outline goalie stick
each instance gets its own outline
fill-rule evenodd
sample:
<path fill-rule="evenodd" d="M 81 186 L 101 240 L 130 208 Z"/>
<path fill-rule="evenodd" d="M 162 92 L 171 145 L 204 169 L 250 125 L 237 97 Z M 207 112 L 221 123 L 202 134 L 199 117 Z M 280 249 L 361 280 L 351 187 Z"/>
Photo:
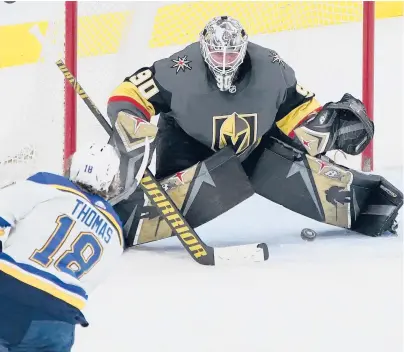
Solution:
<path fill-rule="evenodd" d="M 134 183 L 130 188 L 131 194 L 139 184 L 150 201 L 157 209 L 162 218 L 167 222 L 173 232 L 178 238 L 184 247 L 196 262 L 203 265 L 216 265 L 220 263 L 231 261 L 248 262 L 259 262 L 267 260 L 269 256 L 268 246 L 264 243 L 260 243 L 216 248 L 206 245 L 201 239 L 190 225 L 164 189 L 147 167 L 143 162 L 144 172 L 141 168 L 136 176 Z M 75 90 L 111 138 L 113 129 L 77 81 L 61 59 L 55 63 Z M 125 197 L 130 197 L 128 193 Z"/>

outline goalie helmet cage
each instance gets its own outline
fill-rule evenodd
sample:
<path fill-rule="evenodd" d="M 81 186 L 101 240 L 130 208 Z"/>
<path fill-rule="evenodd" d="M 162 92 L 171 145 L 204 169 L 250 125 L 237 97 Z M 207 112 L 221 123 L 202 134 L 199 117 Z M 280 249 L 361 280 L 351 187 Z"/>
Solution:
<path fill-rule="evenodd" d="M 212 2 L 199 4 L 175 3 L 146 4 L 140 6 L 138 2 L 83 2 L 67 1 L 46 4 L 52 12 L 53 17 L 47 28 L 32 28 L 31 33 L 42 41 L 42 61 L 36 65 L 13 71 L 13 80 L 26 82 L 22 87 L 7 87 L 10 98 L 3 106 L 6 114 L 13 112 L 12 116 L 5 115 L 3 121 L 11 123 L 0 131 L 0 138 L 4 147 L 0 148 L 0 186 L 40 170 L 59 172 L 63 169 L 64 163 L 77 147 L 87 140 L 100 139 L 105 140 L 102 129 L 83 103 L 78 100 L 74 91 L 57 68 L 55 62 L 62 58 L 68 67 L 104 114 L 108 96 L 128 71 L 136 69 L 136 53 L 143 52 L 148 45 L 158 50 L 167 45 L 185 44 L 197 38 L 197 31 L 211 17 L 228 11 L 243 22 L 247 28 L 256 26 L 251 35 L 261 33 L 258 16 L 272 32 L 292 30 L 304 26 L 329 24 L 338 17 L 339 23 L 357 22 L 358 45 L 361 36 L 363 48 L 356 53 L 355 62 L 360 65 L 359 52 L 362 51 L 362 79 L 357 75 L 357 95 L 360 90 L 360 80 L 362 80 L 362 97 L 370 117 L 373 116 L 375 3 L 370 1 L 360 2 L 281 2 L 249 2 L 248 8 L 244 2 Z M 362 171 L 373 171 L 373 147 L 371 143 L 362 154 Z M 135 21 L 141 10 L 153 17 L 154 21 L 143 21 L 139 29 L 139 21 Z M 289 10 L 291 17 L 280 19 L 280 12 L 287 15 Z M 24 105 L 17 99 L 22 93 L 24 97 Z M 125 66 L 121 64 L 126 57 L 130 58 Z M 143 46 L 142 50 L 135 46 L 139 41 Z M 189 27 L 187 31 L 182 30 L 183 23 Z M 153 31 L 150 38 L 142 34 Z M 60 120 L 64 108 L 64 122 Z M 88 133 L 97 129 L 93 136 Z M 160 26 L 159 34 L 154 30 Z M 149 27 L 143 29 L 146 22 Z"/>

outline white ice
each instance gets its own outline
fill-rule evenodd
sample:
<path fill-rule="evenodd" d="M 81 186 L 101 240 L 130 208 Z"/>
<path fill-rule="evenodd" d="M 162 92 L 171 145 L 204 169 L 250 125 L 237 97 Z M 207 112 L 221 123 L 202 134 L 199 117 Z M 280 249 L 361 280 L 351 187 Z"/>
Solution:
<path fill-rule="evenodd" d="M 295 214 L 258 196 L 254 197 L 211 222 L 197 229 L 201 237 L 208 243 L 217 246 L 266 241 L 270 249 L 270 257 L 267 262 L 244 265 L 213 267 L 200 266 L 191 259 L 175 238 L 143 246 L 126 252 L 110 277 L 91 295 L 86 314 L 91 327 L 77 329 L 75 352 L 102 351 L 131 352 L 203 352 L 281 352 L 286 351 L 335 352 L 401 352 L 403 348 L 403 305 L 402 226 L 397 237 L 370 238 L 366 236 L 341 234 L 319 237 L 315 242 L 304 242 L 300 236 L 300 229 L 307 226 L 317 230 L 332 230 L 336 229 Z M 402 188 L 402 169 L 390 169 L 381 173 L 389 180 Z"/>

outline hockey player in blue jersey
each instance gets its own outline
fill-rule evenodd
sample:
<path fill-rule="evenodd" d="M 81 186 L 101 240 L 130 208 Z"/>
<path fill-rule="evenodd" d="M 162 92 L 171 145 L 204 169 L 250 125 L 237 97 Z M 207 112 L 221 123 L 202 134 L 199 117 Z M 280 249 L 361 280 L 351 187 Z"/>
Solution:
<path fill-rule="evenodd" d="M 69 352 L 74 342 L 75 325 L 79 324 L 83 326 L 89 325 L 81 311 L 86 303 L 89 292 L 105 277 L 106 273 L 123 252 L 124 244 L 120 220 L 107 200 L 120 192 L 119 174 L 119 157 L 113 146 L 93 144 L 90 148 L 74 153 L 66 177 L 42 172 L 0 190 L 0 242 L 2 249 L 0 253 L 0 352 L 27 351 Z"/>

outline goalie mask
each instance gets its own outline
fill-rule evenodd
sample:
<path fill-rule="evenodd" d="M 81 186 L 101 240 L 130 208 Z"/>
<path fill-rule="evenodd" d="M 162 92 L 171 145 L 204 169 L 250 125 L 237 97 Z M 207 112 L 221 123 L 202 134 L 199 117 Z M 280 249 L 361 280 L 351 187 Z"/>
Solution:
<path fill-rule="evenodd" d="M 233 18 L 225 16 L 216 17 L 209 21 L 203 30 L 200 34 L 200 40 L 201 52 L 204 60 L 213 74 L 216 80 L 218 88 L 222 91 L 228 91 L 232 86 L 237 74 L 238 69 L 245 57 L 248 43 L 248 37 L 245 31 L 239 22 Z"/>

